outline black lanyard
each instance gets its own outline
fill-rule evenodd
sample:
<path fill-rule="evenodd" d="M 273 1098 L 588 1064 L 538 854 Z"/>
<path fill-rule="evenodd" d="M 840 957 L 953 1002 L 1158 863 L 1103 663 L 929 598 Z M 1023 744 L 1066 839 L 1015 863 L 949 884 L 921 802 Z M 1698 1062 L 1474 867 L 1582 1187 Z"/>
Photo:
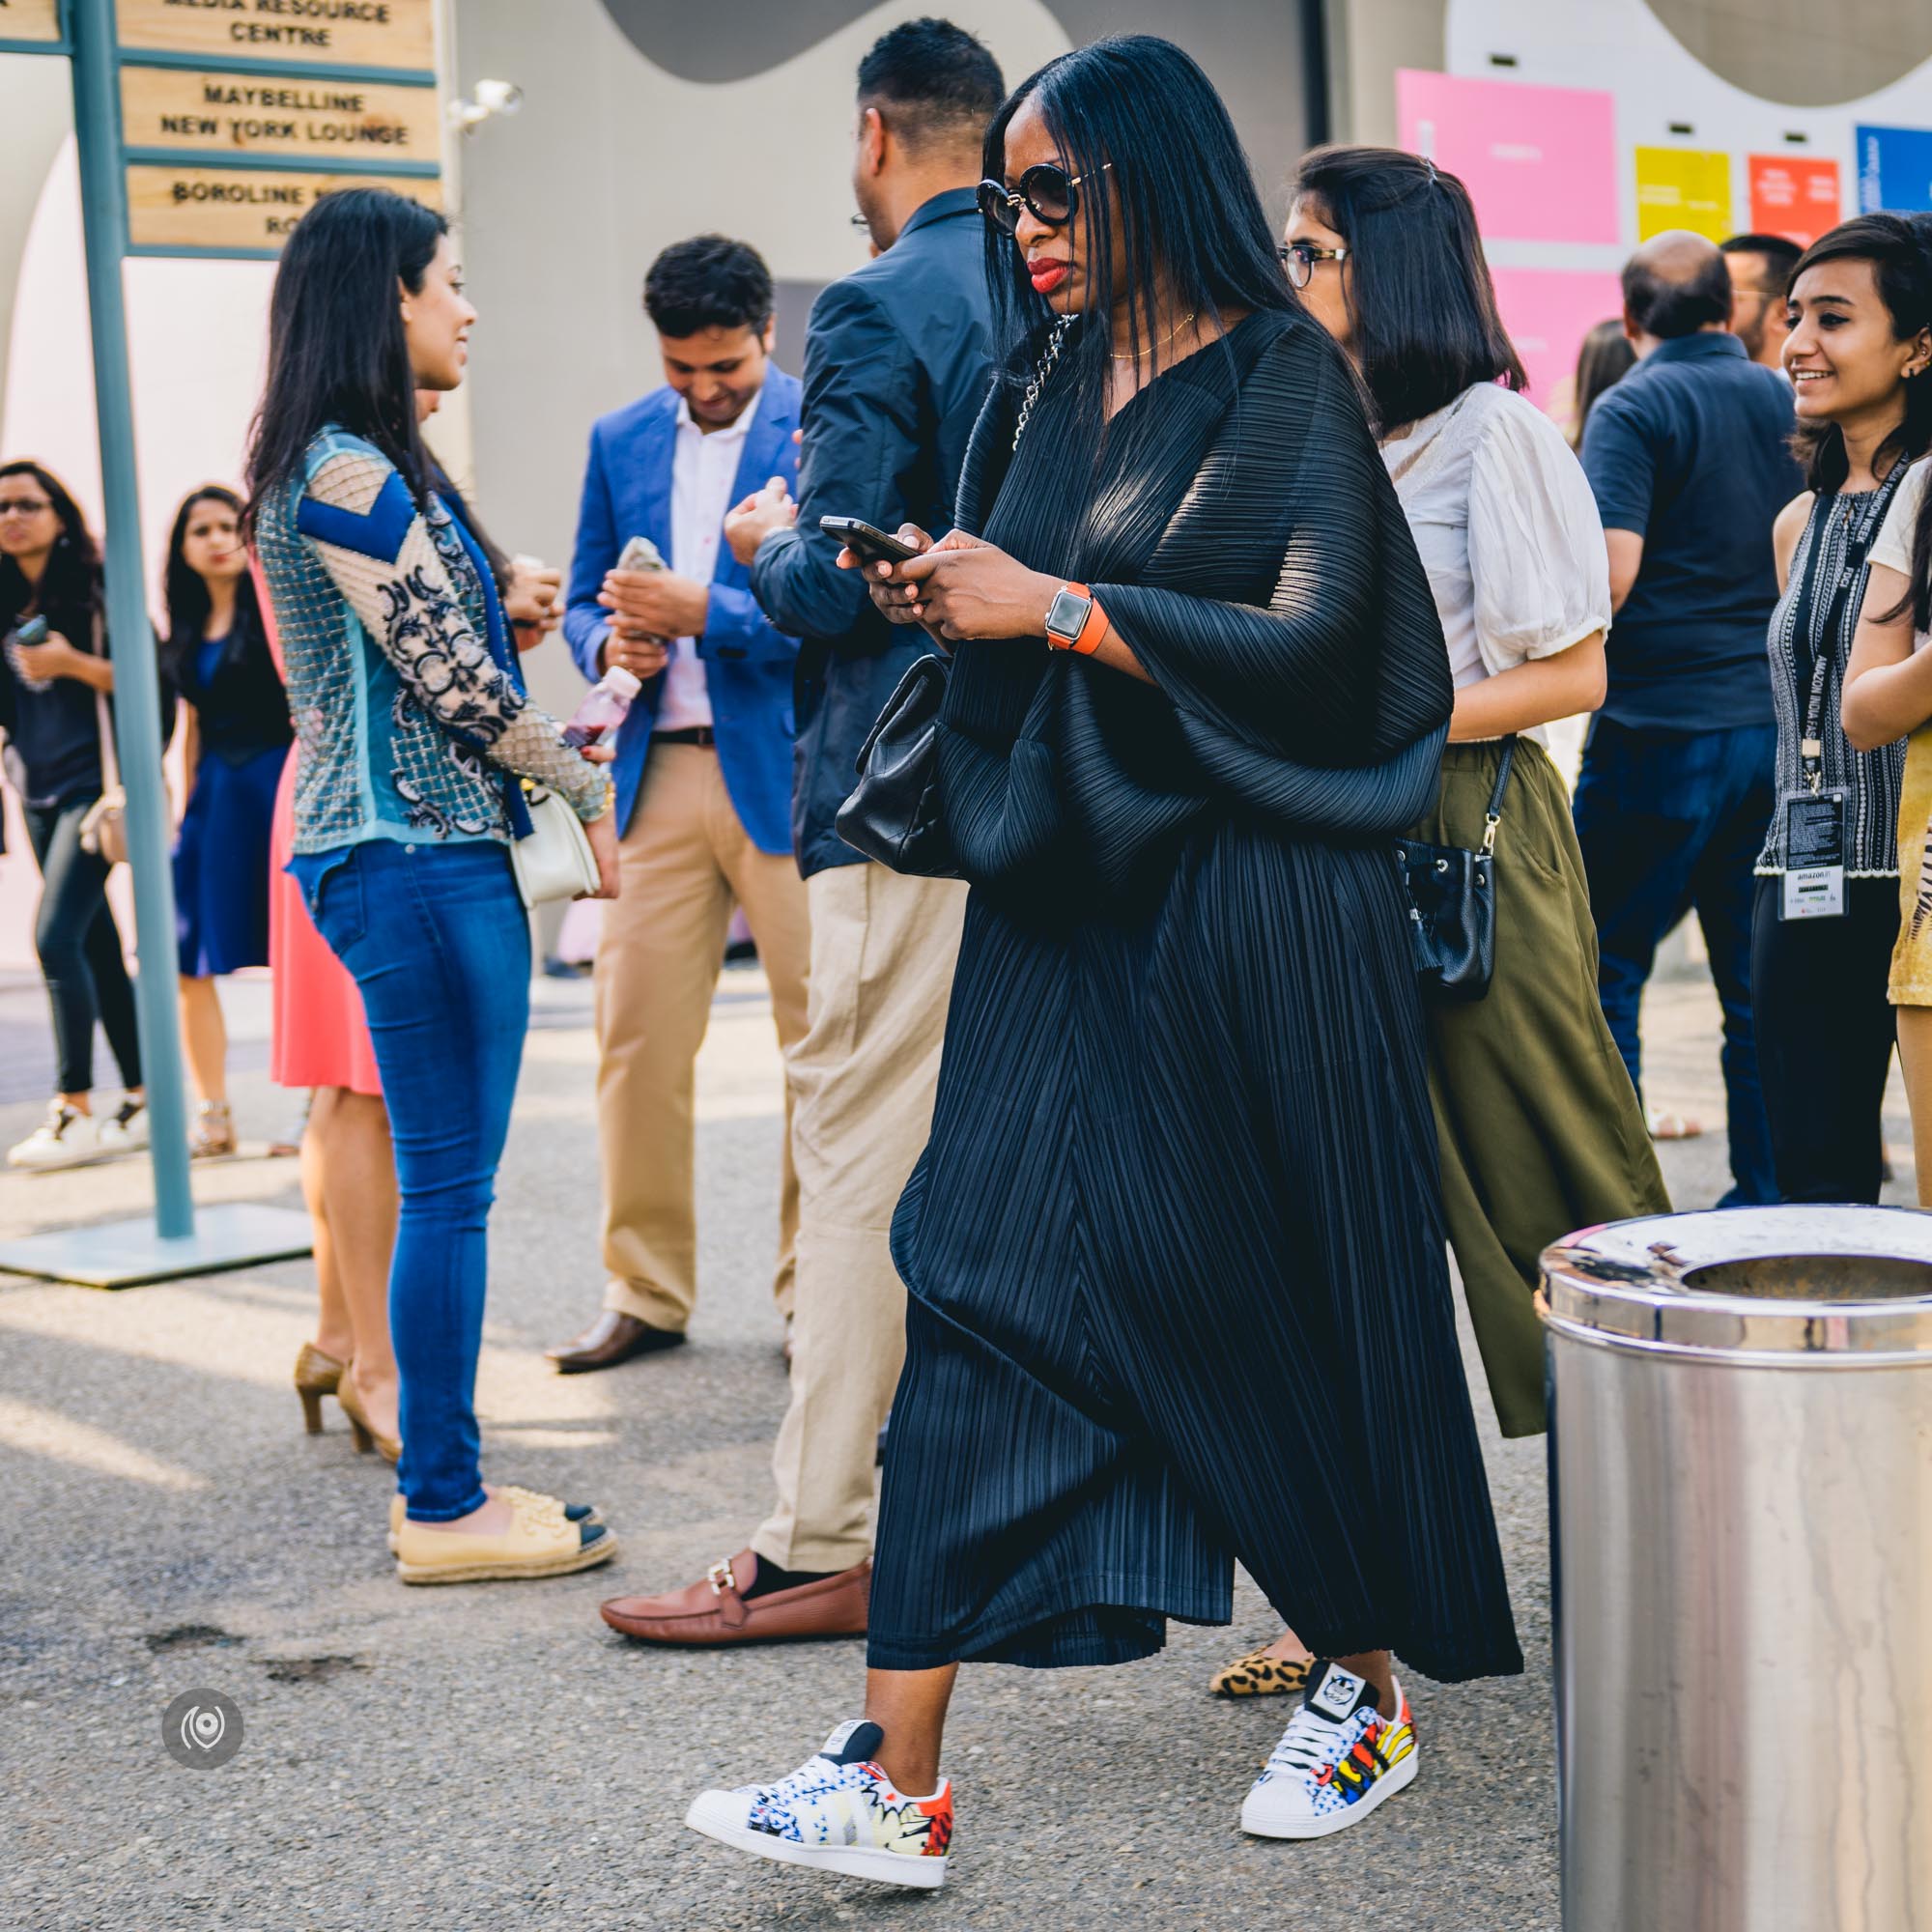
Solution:
<path fill-rule="evenodd" d="M 1800 749 L 1804 786 L 1815 796 L 1822 792 L 1822 728 L 1824 700 L 1848 599 L 1865 565 L 1867 553 L 1878 527 L 1911 464 L 1909 458 L 1901 457 L 1857 516 L 1847 520 L 1846 549 L 1833 596 L 1814 652 L 1811 681 Z M 1819 553 L 1815 553 L 1807 576 Z"/>

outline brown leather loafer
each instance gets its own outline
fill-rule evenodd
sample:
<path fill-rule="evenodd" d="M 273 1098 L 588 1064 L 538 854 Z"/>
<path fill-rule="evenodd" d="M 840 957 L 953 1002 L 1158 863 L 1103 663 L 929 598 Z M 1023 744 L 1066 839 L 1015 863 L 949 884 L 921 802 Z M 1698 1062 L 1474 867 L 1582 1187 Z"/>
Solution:
<path fill-rule="evenodd" d="M 869 1561 L 813 1582 L 747 1600 L 741 1593 L 755 1579 L 758 1558 L 748 1548 L 713 1566 L 703 1578 L 683 1590 L 655 1597 L 612 1599 L 600 1606 L 603 1619 L 614 1630 L 639 1640 L 667 1645 L 708 1646 L 857 1635 L 867 1632 L 870 1571 Z"/>
<path fill-rule="evenodd" d="M 682 1331 L 665 1331 L 624 1313 L 607 1310 L 584 1331 L 570 1343 L 545 1350 L 547 1358 L 555 1363 L 560 1374 L 579 1374 L 610 1368 L 639 1355 L 660 1351 L 685 1344 L 686 1336 Z"/>

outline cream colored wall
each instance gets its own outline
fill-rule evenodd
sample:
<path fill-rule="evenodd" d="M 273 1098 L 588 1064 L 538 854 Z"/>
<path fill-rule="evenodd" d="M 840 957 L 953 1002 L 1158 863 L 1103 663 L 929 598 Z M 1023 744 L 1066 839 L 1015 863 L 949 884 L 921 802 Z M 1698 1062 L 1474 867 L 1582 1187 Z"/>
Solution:
<path fill-rule="evenodd" d="M 720 229 L 754 243 L 780 281 L 816 288 L 865 260 L 864 234 L 850 226 L 849 153 L 854 71 L 866 48 L 889 26 L 921 11 L 905 4 L 874 9 L 766 73 L 714 85 L 678 78 L 646 59 L 594 0 L 551 0 L 539 20 L 526 0 L 461 0 L 458 72 L 466 92 L 482 76 L 515 81 L 525 92 L 519 114 L 485 126 L 464 143 L 463 236 L 471 288 L 482 317 L 473 338 L 471 393 L 481 512 L 502 544 L 563 560 L 572 536 L 588 430 L 594 419 L 663 381 L 639 295 L 645 267 L 666 244 L 695 233 Z M 1037 0 L 997 0 L 973 15 L 1009 74 L 1018 76 L 1067 46 L 1066 38 Z M 753 13 L 727 30 L 753 31 Z M 788 338 L 802 317 L 781 318 Z"/>

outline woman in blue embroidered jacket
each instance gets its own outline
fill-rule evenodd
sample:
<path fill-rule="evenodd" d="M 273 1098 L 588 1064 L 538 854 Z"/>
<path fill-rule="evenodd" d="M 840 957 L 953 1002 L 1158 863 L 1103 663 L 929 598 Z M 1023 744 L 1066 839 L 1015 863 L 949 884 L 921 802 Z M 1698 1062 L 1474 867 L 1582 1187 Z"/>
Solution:
<path fill-rule="evenodd" d="M 615 894 L 615 851 L 605 775 L 563 741 L 557 724 L 526 701 L 493 577 L 475 535 L 438 493 L 417 426 L 415 389 L 446 391 L 460 384 L 473 319 L 441 216 L 384 189 L 332 193 L 304 219 L 283 254 L 271 305 L 269 377 L 251 455 L 251 521 L 283 642 L 291 711 L 301 748 L 292 865 L 322 935 L 358 981 L 392 1122 L 402 1207 L 390 1280 L 390 1319 L 401 1383 L 402 1496 L 390 1519 L 400 1577 L 414 1583 L 557 1575 L 608 1559 L 616 1540 L 581 1506 L 481 1483 L 473 1392 L 487 1274 L 486 1221 L 509 1120 L 528 1013 L 528 932 L 508 848 L 528 824 L 521 779 L 560 793 L 586 827 L 608 896 Z"/>

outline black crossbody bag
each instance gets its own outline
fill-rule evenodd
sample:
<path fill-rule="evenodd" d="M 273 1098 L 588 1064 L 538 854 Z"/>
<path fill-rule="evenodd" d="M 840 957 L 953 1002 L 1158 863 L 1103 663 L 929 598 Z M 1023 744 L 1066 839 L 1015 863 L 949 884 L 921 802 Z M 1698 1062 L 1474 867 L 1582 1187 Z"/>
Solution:
<path fill-rule="evenodd" d="M 1443 1004 L 1471 1003 L 1486 996 L 1493 974 L 1495 935 L 1495 841 L 1516 747 L 1514 734 L 1505 740 L 1496 779 L 1486 811 L 1485 835 L 1479 851 L 1403 838 L 1396 841 L 1396 855 L 1406 893 L 1420 985 L 1425 998 Z"/>

